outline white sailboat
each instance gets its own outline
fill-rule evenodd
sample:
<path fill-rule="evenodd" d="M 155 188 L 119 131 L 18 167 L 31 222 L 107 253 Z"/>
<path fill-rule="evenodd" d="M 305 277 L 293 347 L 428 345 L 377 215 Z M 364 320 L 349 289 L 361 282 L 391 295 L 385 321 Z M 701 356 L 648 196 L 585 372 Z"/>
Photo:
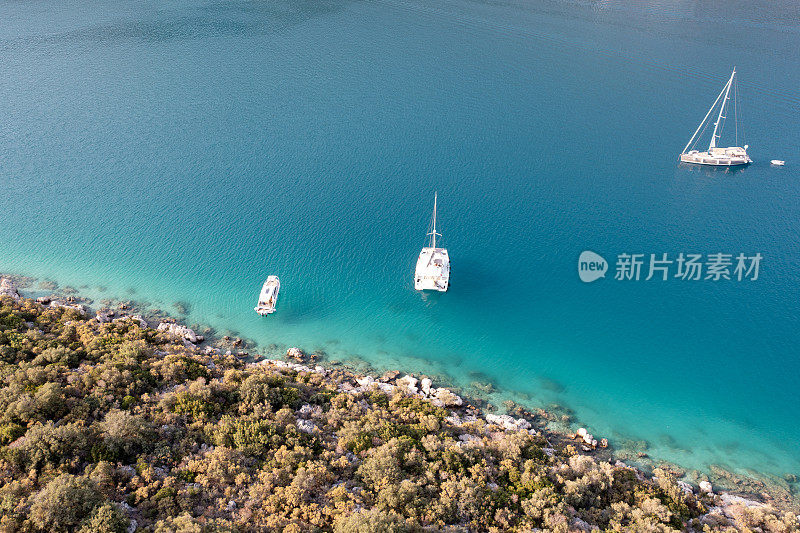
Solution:
<path fill-rule="evenodd" d="M 280 289 L 280 282 L 278 276 L 270 275 L 264 283 L 259 297 L 258 304 L 254 309 L 258 314 L 264 316 L 275 312 L 278 294 Z"/>
<path fill-rule="evenodd" d="M 746 165 L 752 162 L 747 153 L 748 145 L 727 147 L 718 147 L 717 143 L 720 138 L 726 117 L 725 112 L 731 90 L 734 86 L 734 115 L 736 135 L 736 141 L 738 145 L 738 106 L 736 101 L 739 95 L 734 82 L 736 71 L 734 67 L 732 74 L 715 101 L 680 155 L 680 161 L 687 163 L 712 166 L 725 166 L 725 167 Z M 698 136 L 708 125 L 708 119 L 719 104 L 719 110 L 708 149 L 704 151 L 694 150 L 694 145 Z"/>
<path fill-rule="evenodd" d="M 430 246 L 422 248 L 417 261 L 415 272 L 415 289 L 420 291 L 425 290 L 435 290 L 441 292 L 447 291 L 449 283 L 450 265 L 449 257 L 447 249 L 436 247 L 436 237 L 442 235 L 436 231 L 437 204 L 438 194 L 435 194 L 434 206 L 432 220 L 432 231 L 427 234 L 430 238 Z"/>

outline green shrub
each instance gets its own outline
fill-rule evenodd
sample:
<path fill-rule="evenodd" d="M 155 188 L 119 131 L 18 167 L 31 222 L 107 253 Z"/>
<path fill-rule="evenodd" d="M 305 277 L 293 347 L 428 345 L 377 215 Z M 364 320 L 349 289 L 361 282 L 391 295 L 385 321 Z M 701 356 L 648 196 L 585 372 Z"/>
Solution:
<path fill-rule="evenodd" d="M 393 511 L 385 511 L 378 509 L 358 511 L 348 516 L 341 516 L 335 521 L 334 528 L 335 533 L 373 533 L 377 532 L 386 533 L 414 533 L 421 532 L 422 528 L 417 524 L 411 521 L 407 521 L 400 515 Z"/>
<path fill-rule="evenodd" d="M 43 489 L 33 496 L 30 514 L 31 521 L 39 528 L 48 531 L 70 531 L 79 526 L 84 519 L 89 518 L 96 507 L 103 501 L 103 497 L 89 480 L 68 474 L 63 474 L 50 481 Z"/>
<path fill-rule="evenodd" d="M 214 439 L 217 445 L 225 446 L 238 449 L 249 455 L 258 456 L 263 456 L 272 448 L 276 448 L 285 442 L 280 433 L 272 423 L 264 420 L 233 419 L 229 417 L 224 417 L 214 434 Z"/>
<path fill-rule="evenodd" d="M 100 425 L 101 436 L 103 445 L 110 455 L 111 460 L 120 460 L 127 461 L 133 458 L 142 450 L 151 433 L 147 424 L 141 417 L 133 415 L 128 412 L 114 409 L 108 412 L 104 420 Z"/>
<path fill-rule="evenodd" d="M 46 424 L 38 424 L 29 429 L 17 447 L 5 449 L 7 456 L 20 470 L 35 469 L 41 469 L 46 466 L 52 467 L 77 464 L 87 456 L 90 448 L 89 444 L 90 440 L 86 428 L 74 423 L 56 426 L 51 421 Z"/>
<path fill-rule="evenodd" d="M 58 364 L 70 367 L 72 367 L 76 365 L 78 361 L 78 355 L 67 347 L 62 345 L 47 348 L 33 359 L 32 364 L 44 366 L 50 364 Z"/>
<path fill-rule="evenodd" d="M 288 386 L 283 378 L 274 375 L 256 374 L 244 380 L 239 391 L 243 407 L 249 411 L 260 405 L 269 405 L 274 412 L 283 407 L 297 408 L 301 392 L 295 387 Z"/>
<path fill-rule="evenodd" d="M 24 426 L 14 422 L 9 422 L 0 424 L 0 446 L 4 446 L 12 442 L 21 436 L 25 434 L 26 430 Z"/>
<path fill-rule="evenodd" d="M 88 519 L 83 521 L 83 524 L 78 533 L 125 533 L 130 523 L 129 518 L 116 506 L 108 502 L 96 507 Z"/>
<path fill-rule="evenodd" d="M 183 391 L 176 394 L 174 408 L 174 412 L 183 415 L 187 415 L 196 420 L 201 420 L 206 419 L 212 415 L 215 410 L 215 405 L 200 397 L 185 391 Z"/>

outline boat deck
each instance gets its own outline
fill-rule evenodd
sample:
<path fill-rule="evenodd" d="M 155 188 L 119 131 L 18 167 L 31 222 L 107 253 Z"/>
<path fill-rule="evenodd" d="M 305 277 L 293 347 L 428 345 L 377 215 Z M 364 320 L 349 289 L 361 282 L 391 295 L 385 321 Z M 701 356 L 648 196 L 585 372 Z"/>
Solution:
<path fill-rule="evenodd" d="M 435 290 L 443 292 L 447 290 L 449 283 L 449 276 L 450 270 L 449 257 L 446 249 L 440 248 L 423 248 L 418 259 L 415 271 L 415 290 Z"/>

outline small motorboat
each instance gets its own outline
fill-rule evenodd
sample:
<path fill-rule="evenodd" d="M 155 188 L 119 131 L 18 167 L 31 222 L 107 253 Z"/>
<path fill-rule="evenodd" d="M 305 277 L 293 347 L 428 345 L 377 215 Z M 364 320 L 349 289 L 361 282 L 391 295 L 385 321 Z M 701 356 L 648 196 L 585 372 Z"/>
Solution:
<path fill-rule="evenodd" d="M 264 316 L 275 312 L 277 299 L 280 288 L 280 282 L 278 277 L 270 274 L 264 283 L 259 297 L 258 304 L 254 309 L 258 314 Z"/>
<path fill-rule="evenodd" d="M 785 161 L 783 160 L 779 160 L 775 159 L 770 161 L 771 165 L 776 166 L 783 166 L 785 165 Z"/>

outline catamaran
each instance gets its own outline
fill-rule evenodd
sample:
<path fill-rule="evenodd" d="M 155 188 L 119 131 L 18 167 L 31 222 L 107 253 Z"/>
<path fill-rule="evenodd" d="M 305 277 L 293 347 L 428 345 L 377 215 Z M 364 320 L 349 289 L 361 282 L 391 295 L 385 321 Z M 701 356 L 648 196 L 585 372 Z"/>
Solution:
<path fill-rule="evenodd" d="M 748 145 L 728 147 L 718 147 L 717 143 L 720 139 L 726 117 L 725 112 L 731 89 L 734 88 L 734 113 L 736 140 L 738 145 L 738 85 L 734 82 L 736 71 L 734 67 L 732 74 L 715 101 L 680 155 L 681 162 L 703 165 L 728 167 L 746 165 L 752 162 L 747 153 Z M 694 149 L 698 136 L 709 124 L 708 120 L 719 103 L 719 110 L 708 149 L 704 152 Z"/>
<path fill-rule="evenodd" d="M 264 283 L 259 297 L 258 304 L 254 309 L 258 314 L 264 316 L 275 312 L 275 308 L 278 295 L 280 288 L 280 282 L 278 277 L 274 275 L 270 275 Z"/>
<path fill-rule="evenodd" d="M 432 230 L 427 234 L 430 238 L 430 246 L 422 248 L 417 261 L 415 272 L 415 289 L 420 291 L 425 290 L 434 290 L 442 292 L 447 291 L 449 283 L 450 265 L 447 249 L 436 247 L 436 237 L 442 235 L 436 231 L 437 204 L 438 196 L 435 192 L 434 206 L 432 220 Z"/>

